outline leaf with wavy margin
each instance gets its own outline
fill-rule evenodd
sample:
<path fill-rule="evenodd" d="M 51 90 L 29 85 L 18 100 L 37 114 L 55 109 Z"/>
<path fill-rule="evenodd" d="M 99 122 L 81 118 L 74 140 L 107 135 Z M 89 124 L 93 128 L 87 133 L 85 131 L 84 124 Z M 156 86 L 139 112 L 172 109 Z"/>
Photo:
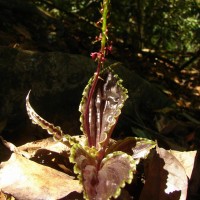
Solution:
<path fill-rule="evenodd" d="M 139 162 L 140 159 L 142 158 L 146 158 L 148 155 L 151 149 L 155 147 L 156 146 L 156 142 L 155 141 L 144 138 L 132 137 L 128 137 L 122 140 L 119 140 L 115 143 L 108 147 L 106 154 L 108 154 L 115 151 L 121 151 L 133 156 L 134 160 L 136 160 Z"/>
<path fill-rule="evenodd" d="M 110 137 L 114 127 L 120 114 L 125 101 L 128 98 L 127 91 L 121 84 L 122 80 L 116 75 L 114 75 L 112 71 L 107 69 L 101 73 L 96 86 L 89 105 L 89 111 L 86 107 L 89 96 L 89 93 L 93 83 L 95 76 L 92 78 L 90 80 L 83 92 L 83 97 L 79 109 L 80 113 L 81 111 L 81 116 L 80 120 L 82 124 L 81 128 L 83 132 L 92 142 L 92 146 L 95 146 L 98 150 L 102 146 L 106 146 Z M 84 122 L 89 121 L 89 128 L 87 127 L 87 123 Z M 85 119 L 84 116 L 88 116 L 88 119 Z M 89 115 L 84 115 L 86 111 Z"/>
<path fill-rule="evenodd" d="M 136 145 L 133 149 L 132 147 L 133 153 L 133 155 L 134 161 L 135 159 L 138 164 L 141 158 L 146 159 L 149 154 L 151 149 L 152 149 L 156 146 L 156 142 L 155 141 L 144 138 L 136 138 L 137 142 L 136 141 Z"/>
<path fill-rule="evenodd" d="M 63 134 L 63 132 L 59 126 L 54 126 L 54 124 L 50 123 L 38 115 L 35 111 L 30 104 L 29 100 L 30 92 L 30 90 L 26 98 L 26 107 L 27 113 L 29 117 L 33 124 L 35 124 L 41 127 L 42 129 L 47 130 L 48 133 L 53 136 L 54 139 L 57 140 L 61 141 L 70 146 L 79 141 L 76 138 L 72 137 L 71 136 L 67 134 Z"/>
<path fill-rule="evenodd" d="M 84 191 L 84 195 L 87 200 L 87 196 L 95 196 L 95 186 L 97 183 L 98 182 L 97 177 L 97 168 L 96 151 L 97 150 L 93 149 L 92 150 L 88 148 L 88 151 L 85 150 L 87 149 L 86 147 L 83 149 L 82 145 L 76 144 L 71 148 L 70 154 L 70 158 L 69 156 L 70 162 L 75 163 L 74 168 L 74 173 L 79 174 L 78 178 L 83 185 Z"/>
<path fill-rule="evenodd" d="M 120 194 L 122 186 L 123 188 L 126 182 L 130 184 L 133 178 L 133 174 L 136 169 L 136 164 L 132 157 L 128 155 L 123 152 L 118 151 L 107 155 L 99 164 L 96 158 L 96 153 L 97 153 L 96 149 L 90 148 L 84 150 L 78 143 L 72 147 L 71 152 L 70 161 L 75 163 L 74 171 L 79 174 L 79 178 L 83 185 L 84 191 L 84 197 L 89 200 L 100 200 L 104 199 L 108 200 L 112 197 L 117 198 Z"/>
<path fill-rule="evenodd" d="M 39 126 L 43 129 L 47 130 L 49 134 L 53 135 L 55 139 L 58 139 L 59 140 L 63 138 L 63 133 L 60 127 L 58 126 L 55 127 L 54 125 L 48 122 L 38 115 L 34 110 L 30 104 L 29 100 L 30 90 L 26 98 L 26 107 L 28 115 L 31 120 L 33 124 L 37 124 Z"/>

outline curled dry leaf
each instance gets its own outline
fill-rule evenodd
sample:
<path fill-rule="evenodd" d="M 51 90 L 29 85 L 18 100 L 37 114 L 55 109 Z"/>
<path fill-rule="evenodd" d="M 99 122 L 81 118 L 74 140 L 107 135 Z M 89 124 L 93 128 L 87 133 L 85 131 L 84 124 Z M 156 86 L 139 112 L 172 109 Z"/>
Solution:
<path fill-rule="evenodd" d="M 194 162 L 196 155 L 196 151 L 191 151 L 185 152 L 170 150 L 169 151 L 162 148 L 156 147 L 157 152 L 152 152 L 151 156 L 146 163 L 146 171 L 145 169 L 146 178 L 144 187 L 140 196 L 140 200 L 152 199 L 155 200 L 187 200 L 188 181 L 188 177 L 189 179 L 193 170 Z"/>
<path fill-rule="evenodd" d="M 68 195 L 73 192 L 78 192 L 78 193 L 82 192 L 82 188 L 78 180 L 74 180 L 74 178 L 66 174 L 45 166 L 41 165 L 29 160 L 18 154 L 13 153 L 10 159 L 6 162 L 2 162 L 0 166 L 0 187 L 2 191 L 11 195 L 18 199 L 35 200 L 53 200 L 62 198 Z"/>
<path fill-rule="evenodd" d="M 196 151 L 181 152 L 172 150 L 168 151 L 162 148 L 157 147 L 156 150 L 159 155 L 164 161 L 164 167 L 163 167 L 168 173 L 165 192 L 168 194 L 175 191 L 181 191 L 181 195 L 179 199 L 180 200 L 185 200 L 187 197 L 188 184 L 188 180 L 191 176 L 194 164 L 195 157 L 196 155 Z"/>

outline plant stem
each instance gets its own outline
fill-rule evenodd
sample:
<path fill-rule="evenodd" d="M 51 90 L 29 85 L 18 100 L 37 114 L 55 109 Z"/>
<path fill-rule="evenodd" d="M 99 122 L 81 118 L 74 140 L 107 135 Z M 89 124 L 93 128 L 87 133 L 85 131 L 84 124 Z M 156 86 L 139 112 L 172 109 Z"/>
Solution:
<path fill-rule="evenodd" d="M 98 63 L 95 77 L 88 95 L 88 101 L 87 99 L 86 109 L 84 115 L 84 130 L 85 130 L 88 141 L 88 145 L 91 146 L 89 147 L 96 146 L 96 138 L 92 138 L 94 139 L 92 140 L 90 128 L 89 115 L 90 103 L 92 98 L 95 91 L 96 86 L 98 81 L 99 75 L 105 59 L 106 50 L 107 34 L 107 23 L 108 7 L 110 3 L 110 0 L 103 0 L 103 4 L 102 11 L 103 9 L 102 18 L 102 34 L 101 43 L 100 56 L 98 59 Z"/>
<path fill-rule="evenodd" d="M 102 32 L 101 47 L 101 52 L 104 57 L 105 55 L 105 50 L 106 52 L 105 48 L 108 37 L 107 34 L 107 21 L 108 9 L 109 11 L 108 7 L 110 3 L 110 0 L 103 0 L 103 6 L 102 21 L 103 19 L 102 24 Z"/>

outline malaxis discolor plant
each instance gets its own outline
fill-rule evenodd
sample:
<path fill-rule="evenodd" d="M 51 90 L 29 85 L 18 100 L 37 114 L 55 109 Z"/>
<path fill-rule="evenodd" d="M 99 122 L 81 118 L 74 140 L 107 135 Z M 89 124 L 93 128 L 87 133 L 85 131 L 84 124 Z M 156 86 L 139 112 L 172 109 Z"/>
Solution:
<path fill-rule="evenodd" d="M 107 200 L 112 197 L 116 198 L 120 195 L 121 189 L 127 183 L 131 183 L 138 163 L 139 159 L 147 156 L 151 148 L 155 147 L 155 142 L 146 139 L 138 138 L 127 138 L 124 140 L 111 144 L 110 139 L 113 131 L 116 124 L 122 108 L 128 96 L 127 91 L 122 85 L 122 80 L 114 73 L 110 67 L 104 68 L 105 55 L 113 48 L 108 43 L 107 16 L 108 16 L 110 1 L 108 0 L 103 0 L 101 12 L 102 17 L 98 23 L 102 25 L 102 31 L 99 37 L 95 38 L 101 42 L 101 47 L 99 52 L 91 53 L 91 57 L 97 61 L 97 69 L 93 76 L 89 81 L 88 85 L 85 87 L 79 109 L 81 113 L 80 122 L 81 120 L 81 129 L 86 138 L 86 143 L 82 146 L 79 142 L 69 135 L 64 135 L 60 127 L 56 126 L 56 127 L 42 118 L 34 111 L 29 102 L 29 94 L 27 95 L 26 104 L 27 112 L 32 122 L 47 130 L 55 139 L 69 144 L 71 148 L 69 160 L 74 164 L 74 171 L 77 175 L 83 187 L 84 194 L 84 198 L 90 200 Z M 128 144 L 133 149 L 131 154 L 123 151 L 124 147 Z"/>

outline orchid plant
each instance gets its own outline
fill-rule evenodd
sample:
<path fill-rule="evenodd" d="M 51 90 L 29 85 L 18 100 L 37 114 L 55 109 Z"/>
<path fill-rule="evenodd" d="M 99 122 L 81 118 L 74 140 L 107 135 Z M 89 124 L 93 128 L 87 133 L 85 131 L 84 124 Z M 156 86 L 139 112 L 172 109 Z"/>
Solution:
<path fill-rule="evenodd" d="M 81 113 L 80 122 L 81 120 L 81 129 L 86 138 L 86 142 L 83 146 L 75 139 L 69 135 L 64 135 L 60 127 L 54 125 L 48 122 L 38 115 L 31 106 L 29 102 L 29 94 L 27 94 L 26 103 L 27 112 L 32 122 L 40 126 L 54 136 L 55 139 L 67 143 L 71 146 L 69 159 L 74 165 L 74 172 L 76 173 L 83 187 L 84 194 L 84 198 L 90 200 L 106 200 L 113 197 L 116 198 L 120 195 L 121 189 L 127 183 L 131 183 L 138 163 L 139 159 L 144 157 L 148 154 L 149 150 L 155 146 L 154 142 L 146 139 L 138 138 L 130 138 L 110 144 L 110 139 L 113 131 L 116 124 L 122 108 L 128 96 L 127 91 L 122 85 L 122 80 L 113 72 L 111 68 L 105 68 L 104 65 L 105 58 L 107 54 L 112 49 L 111 45 L 108 45 L 108 37 L 107 22 L 110 0 L 103 0 L 102 9 L 101 8 L 102 17 L 98 24 L 102 24 L 102 30 L 100 36 L 96 38 L 102 43 L 99 52 L 91 53 L 91 57 L 97 61 L 97 69 L 93 76 L 84 90 L 82 100 L 80 104 L 79 110 Z M 128 143 L 131 144 L 132 153 L 126 153 L 125 148 Z"/>

